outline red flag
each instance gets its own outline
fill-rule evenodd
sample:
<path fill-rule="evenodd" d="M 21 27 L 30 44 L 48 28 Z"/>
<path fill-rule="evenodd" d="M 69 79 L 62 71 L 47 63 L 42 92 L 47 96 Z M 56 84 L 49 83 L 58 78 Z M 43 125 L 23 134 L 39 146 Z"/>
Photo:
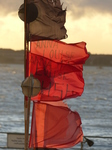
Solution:
<path fill-rule="evenodd" d="M 31 98 L 33 99 L 32 100 L 54 101 L 61 100 L 68 98 L 76 97 L 81 95 L 83 93 L 84 87 L 84 83 L 82 71 L 83 71 L 83 65 L 89 56 L 87 53 L 85 45 L 87 45 L 83 42 L 82 42 L 74 44 L 67 44 L 63 42 L 58 41 L 44 40 L 42 41 L 31 42 L 31 50 L 29 53 L 29 60 L 27 60 L 29 63 L 29 70 L 26 69 L 26 73 L 28 70 L 29 74 L 29 75 L 33 73 L 34 77 L 39 79 L 41 83 L 41 89 L 40 93 L 36 96 Z"/>
<path fill-rule="evenodd" d="M 29 144 L 29 148 L 41 147 L 52 148 L 64 148 L 71 147 L 77 144 L 83 140 L 83 134 L 81 124 L 81 120 L 79 114 L 76 112 L 71 111 L 69 108 L 62 106 L 58 106 L 41 103 L 35 103 L 35 101 L 33 107 L 32 120 L 31 131 Z"/>

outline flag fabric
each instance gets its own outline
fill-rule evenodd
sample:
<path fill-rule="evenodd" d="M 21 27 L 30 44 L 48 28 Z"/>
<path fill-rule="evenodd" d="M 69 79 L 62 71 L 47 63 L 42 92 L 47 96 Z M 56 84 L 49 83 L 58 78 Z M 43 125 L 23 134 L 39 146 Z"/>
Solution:
<path fill-rule="evenodd" d="M 32 12 L 35 11 L 31 9 L 34 8 L 31 4 L 33 4 L 36 6 L 38 14 L 35 20 L 29 23 L 29 31 L 31 38 L 30 40 L 37 40 L 39 37 L 43 38 L 59 40 L 64 39 L 67 37 L 66 32 L 67 32 L 64 26 L 66 19 L 66 10 L 63 10 L 62 7 L 62 3 L 61 5 L 60 0 L 52 1 L 54 0 L 29 0 L 27 1 L 29 6 L 30 7 L 28 7 L 30 11 L 27 13 L 29 17 L 33 18 L 32 14 L 33 15 L 36 15 L 33 13 Z M 31 15 L 29 14 L 31 13 Z M 31 20 L 30 18 L 29 20 Z M 30 6 L 31 5 L 31 8 Z M 35 19 L 35 16 L 34 17 Z"/>
<path fill-rule="evenodd" d="M 74 112 L 65 106 L 61 106 L 59 103 L 59 106 L 51 105 L 46 103 L 46 104 L 39 102 L 34 102 L 33 109 L 32 118 L 31 131 L 29 143 L 29 148 L 33 148 L 37 147 L 42 148 L 40 147 L 49 148 L 66 148 L 71 147 L 83 141 L 83 134 L 81 124 L 81 119 L 78 113 L 75 110 Z"/>
<path fill-rule="evenodd" d="M 41 89 L 40 93 L 36 96 L 31 98 L 33 99 L 31 100 L 50 101 L 57 101 L 62 100 L 68 98 L 73 98 L 79 96 L 83 93 L 84 87 L 83 72 L 82 74 L 83 69 L 83 65 L 89 56 L 86 49 L 86 43 L 82 42 L 74 44 L 67 44 L 63 42 L 59 41 L 48 40 L 45 40 L 41 41 L 34 41 L 30 43 L 31 45 L 31 50 L 32 51 L 28 52 L 29 59 L 27 59 L 27 63 L 28 65 L 26 71 L 29 75 L 30 77 L 30 74 L 33 74 L 35 78 L 39 79 L 39 80 L 41 84 Z"/>

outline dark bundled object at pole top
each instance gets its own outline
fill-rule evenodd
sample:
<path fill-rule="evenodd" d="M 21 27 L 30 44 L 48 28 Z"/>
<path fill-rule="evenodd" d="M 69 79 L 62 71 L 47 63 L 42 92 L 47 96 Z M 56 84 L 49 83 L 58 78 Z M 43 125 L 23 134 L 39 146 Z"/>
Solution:
<path fill-rule="evenodd" d="M 67 31 L 64 25 L 66 21 L 66 9 L 63 10 L 62 5 L 60 2 L 60 0 L 56 0 L 56 2 L 51 0 L 47 1 L 48 0 L 39 0 L 37 1 L 27 0 L 26 8 L 24 4 L 21 5 L 18 12 L 19 18 L 26 23 L 28 23 L 27 29 L 30 42 L 31 41 L 37 41 L 41 36 L 41 39 L 50 39 L 59 40 L 64 39 L 68 37 L 66 33 L 67 33 Z"/>

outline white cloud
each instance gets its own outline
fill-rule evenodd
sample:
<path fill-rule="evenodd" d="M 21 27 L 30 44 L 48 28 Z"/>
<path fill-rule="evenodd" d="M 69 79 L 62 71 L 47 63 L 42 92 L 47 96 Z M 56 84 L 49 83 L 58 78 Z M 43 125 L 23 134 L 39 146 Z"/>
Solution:
<path fill-rule="evenodd" d="M 1 25 L 0 30 L 1 30 L 0 37 L 1 41 L 0 39 L 0 47 L 3 48 L 8 48 L 17 49 L 15 50 L 23 49 L 24 39 L 23 39 L 24 37 L 23 32 L 24 28 L 23 23 L 18 17 L 17 15 L 15 16 L 8 15 L 7 17 L 0 18 L 0 22 L 1 21 L 3 25 Z"/>
<path fill-rule="evenodd" d="M 78 0 L 80 1 L 72 0 L 61 0 L 65 2 L 64 7 L 68 7 L 66 23 L 66 27 L 68 32 L 68 39 L 64 40 L 65 41 L 70 43 L 72 42 L 76 42 L 85 41 L 87 44 L 88 51 L 92 53 L 99 53 L 112 54 L 112 37 L 111 39 L 112 31 L 112 18 L 111 14 L 112 10 L 110 10 L 111 4 L 112 4 L 112 0 L 106 0 L 108 1 L 100 0 L 99 1 L 93 0 Z M 3 5 L 5 11 L 7 8 L 7 13 L 6 17 L 4 16 L 0 17 L 0 32 L 1 30 L 0 37 L 0 48 L 11 48 L 17 50 L 24 49 L 24 27 L 23 23 L 19 18 L 17 12 L 17 11 L 19 7 L 23 2 L 23 0 L 16 1 L 14 0 L 5 0 L 7 1 L 2 1 L 1 5 L 3 9 Z M 9 4 L 13 3 L 13 7 L 9 8 Z M 105 9 L 104 11 L 102 10 Z"/>
<path fill-rule="evenodd" d="M 14 0 L 3 0 L 1 1 L 0 2 L 0 15 L 3 16 L 7 15 L 13 12 L 17 12 L 20 6 L 23 2 L 23 0 L 16 0 L 18 1 Z"/>
<path fill-rule="evenodd" d="M 73 16 L 76 18 L 76 17 L 80 17 L 85 15 L 90 14 L 93 12 L 107 13 L 112 14 L 112 0 L 62 0 L 60 1 L 64 2 L 64 7 L 66 7 L 67 5 L 68 11 L 71 11 Z M 20 6 L 24 1 L 24 0 L 4 0 L 0 1 L 0 15 L 2 12 L 2 14 L 4 13 L 5 15 L 11 12 L 13 12 L 18 11 L 18 10 Z"/>
<path fill-rule="evenodd" d="M 90 17 L 91 15 L 93 16 L 97 14 L 97 13 L 104 14 L 111 14 L 112 16 L 112 8 L 111 10 L 112 4 L 112 0 L 77 0 L 79 1 L 75 0 L 61 0 L 65 3 L 64 6 L 67 6 L 68 10 L 69 11 L 70 11 L 73 18 L 77 19 L 81 17 L 88 16 Z"/>
<path fill-rule="evenodd" d="M 85 41 L 87 44 L 88 51 L 92 53 L 98 53 L 102 54 L 103 53 L 107 54 L 112 54 L 112 40 L 110 31 L 112 31 L 111 28 L 112 21 L 112 17 L 110 15 L 106 15 L 105 17 L 101 15 L 98 15 L 91 18 L 85 17 L 78 20 L 73 20 L 71 16 L 68 16 L 71 14 L 68 14 L 67 20 L 66 27 L 68 31 L 68 39 L 64 40 L 66 42 L 71 42 L 76 43 L 81 41 Z"/>

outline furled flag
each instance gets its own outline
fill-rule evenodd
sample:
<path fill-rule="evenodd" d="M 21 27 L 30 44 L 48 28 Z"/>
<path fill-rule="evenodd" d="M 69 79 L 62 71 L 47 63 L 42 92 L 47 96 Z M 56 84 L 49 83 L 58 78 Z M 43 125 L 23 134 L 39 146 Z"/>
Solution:
<path fill-rule="evenodd" d="M 65 21 L 66 15 L 66 10 L 63 10 L 61 5 L 60 0 L 27 0 L 27 15 L 26 20 L 29 24 L 29 28 L 30 38 L 31 36 L 30 41 L 39 39 L 39 36 L 42 40 L 42 38 L 53 39 L 59 40 L 64 39 L 67 37 L 66 32 L 67 32 L 64 26 L 66 19 Z M 24 22 L 24 7 L 23 3 L 20 7 L 19 12 L 19 16 Z"/>
<path fill-rule="evenodd" d="M 41 84 L 41 88 L 40 92 L 37 96 L 33 97 L 32 96 L 32 100 L 49 101 L 57 101 L 62 100 L 68 98 L 73 98 L 79 96 L 83 93 L 84 87 L 84 83 L 82 71 L 83 71 L 83 65 L 89 56 L 86 50 L 86 44 L 83 42 L 78 43 L 74 44 L 67 44 L 63 42 L 59 41 L 47 40 L 42 40 L 44 41 L 39 41 L 31 42 L 31 50 L 32 51 L 28 52 L 29 59 L 27 59 L 27 63 L 28 65 L 26 71 L 30 77 L 30 74 L 33 74 L 35 78 L 39 79 L 39 80 Z"/>
<path fill-rule="evenodd" d="M 81 124 L 81 119 L 79 115 L 76 111 L 74 112 L 72 111 L 68 108 L 67 107 L 60 104 L 59 105 L 59 106 L 52 105 L 39 102 L 34 102 L 33 109 L 32 118 L 31 131 L 29 143 L 29 148 L 33 148 L 37 147 L 41 148 L 66 148 L 74 146 L 79 143 L 83 141 L 83 134 Z M 57 101 L 55 104 L 58 103 Z"/>

